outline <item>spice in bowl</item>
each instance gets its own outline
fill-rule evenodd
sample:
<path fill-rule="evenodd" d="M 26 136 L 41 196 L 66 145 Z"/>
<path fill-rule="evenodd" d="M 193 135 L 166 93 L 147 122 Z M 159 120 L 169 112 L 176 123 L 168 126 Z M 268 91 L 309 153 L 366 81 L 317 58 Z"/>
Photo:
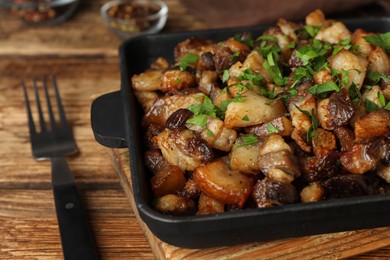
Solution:
<path fill-rule="evenodd" d="M 138 34 L 153 33 L 160 31 L 166 23 L 168 8 L 162 1 L 147 1 L 143 0 L 125 1 L 118 0 L 116 1 L 112 1 L 102 6 L 102 14 L 109 28 L 124 38 L 130 37 Z"/>
<path fill-rule="evenodd" d="M 78 5 L 80 0 L 0 0 L 0 5 L 10 8 L 10 13 L 15 16 L 20 18 L 24 21 L 30 24 L 57 24 L 66 21 L 75 11 Z"/>

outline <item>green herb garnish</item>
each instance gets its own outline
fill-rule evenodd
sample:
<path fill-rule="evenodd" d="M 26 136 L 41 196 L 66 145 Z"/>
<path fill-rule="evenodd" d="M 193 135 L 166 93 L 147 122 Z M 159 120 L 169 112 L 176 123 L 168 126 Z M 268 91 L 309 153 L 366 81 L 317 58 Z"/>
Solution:
<path fill-rule="evenodd" d="M 370 82 L 372 85 L 376 85 L 378 84 L 380 80 L 382 80 L 386 82 L 390 82 L 390 77 L 385 74 L 379 73 L 380 72 L 376 72 L 369 70 L 368 69 L 366 76 L 370 81 Z"/>
<path fill-rule="evenodd" d="M 378 34 L 365 37 L 364 38 L 367 42 L 373 45 L 378 46 L 384 49 L 385 51 L 390 52 L 390 32 L 388 32 L 386 33 Z"/>
<path fill-rule="evenodd" d="M 249 69 L 245 69 L 238 77 L 238 80 L 243 81 L 241 80 L 246 80 L 251 81 L 254 85 L 259 86 L 260 86 L 261 82 L 262 78 L 263 79 L 261 75 L 254 73 Z"/>
<path fill-rule="evenodd" d="M 239 146 L 247 145 L 251 145 L 257 143 L 259 141 L 256 136 L 255 137 L 253 133 L 249 133 L 248 135 L 244 136 L 242 136 L 239 140 L 237 144 Z"/>
<path fill-rule="evenodd" d="M 366 98 L 365 101 L 365 107 L 368 112 L 373 112 L 379 110 L 380 108 L 376 103 Z"/>
<path fill-rule="evenodd" d="M 222 77 L 222 81 L 223 83 L 227 82 L 230 78 L 230 75 L 228 70 L 224 70 L 223 73 Z"/>
<path fill-rule="evenodd" d="M 327 93 L 333 91 L 339 92 L 338 91 L 341 89 L 333 82 L 324 82 L 326 83 L 318 84 L 314 85 L 308 89 L 308 92 L 314 95 L 319 98 L 325 98 Z"/>
<path fill-rule="evenodd" d="M 307 141 L 310 142 L 311 142 L 312 139 L 317 137 L 316 133 L 315 132 L 318 128 L 319 124 L 319 120 L 316 116 L 314 112 L 314 107 L 311 112 L 311 113 L 305 110 L 303 110 L 296 105 L 294 106 L 301 112 L 307 116 L 311 122 L 311 125 L 308 130 L 306 136 Z"/>
<path fill-rule="evenodd" d="M 189 106 L 188 109 L 196 115 L 200 115 L 203 114 L 215 117 L 217 117 L 218 109 L 212 102 L 210 98 L 208 96 L 202 95 L 204 98 L 203 102 L 200 104 L 194 104 Z"/>
<path fill-rule="evenodd" d="M 307 25 L 303 27 L 305 28 L 305 29 L 308 34 L 313 38 L 316 36 L 321 28 L 321 26 L 309 26 Z"/>
<path fill-rule="evenodd" d="M 241 119 L 244 121 L 249 121 L 249 117 L 246 115 Z"/>
<path fill-rule="evenodd" d="M 192 65 L 196 63 L 198 61 L 199 57 L 198 55 L 191 53 L 187 53 L 186 55 L 182 57 L 179 61 L 179 66 L 181 71 L 185 71 L 188 65 Z"/>
<path fill-rule="evenodd" d="M 267 126 L 268 133 L 272 134 L 273 133 L 279 133 L 279 131 L 270 121 L 269 123 L 268 121 Z"/>

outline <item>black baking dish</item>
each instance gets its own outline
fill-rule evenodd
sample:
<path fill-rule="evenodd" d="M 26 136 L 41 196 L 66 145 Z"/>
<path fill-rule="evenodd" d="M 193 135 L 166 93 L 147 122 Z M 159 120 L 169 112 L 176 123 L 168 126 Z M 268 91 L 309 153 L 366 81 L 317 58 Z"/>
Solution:
<path fill-rule="evenodd" d="M 239 32 L 252 32 L 254 36 L 260 35 L 267 26 L 236 28 L 196 31 L 178 33 L 143 36 L 125 41 L 119 48 L 121 76 L 121 90 L 98 97 L 92 104 L 91 119 L 93 131 L 96 139 L 102 145 L 113 148 L 128 148 L 130 159 L 132 186 L 135 202 L 141 218 L 155 235 L 162 240 L 176 246 L 192 248 L 200 248 L 230 245 L 248 242 L 262 241 L 285 238 L 377 227 L 390 226 L 390 195 L 356 197 L 352 198 L 332 200 L 306 204 L 302 203 L 261 209 L 249 209 L 213 215 L 180 217 L 160 214 L 152 208 L 153 196 L 150 186 L 148 174 L 144 166 L 143 159 L 145 148 L 140 122 L 142 115 L 142 109 L 138 104 L 131 90 L 131 75 L 144 71 L 156 57 L 161 56 L 173 58 L 173 48 L 179 42 L 193 36 L 217 40 L 222 40 L 232 36 Z M 385 32 L 390 31 L 390 18 L 376 18 L 345 20 L 345 24 L 352 30 L 359 28 L 375 32 Z"/>

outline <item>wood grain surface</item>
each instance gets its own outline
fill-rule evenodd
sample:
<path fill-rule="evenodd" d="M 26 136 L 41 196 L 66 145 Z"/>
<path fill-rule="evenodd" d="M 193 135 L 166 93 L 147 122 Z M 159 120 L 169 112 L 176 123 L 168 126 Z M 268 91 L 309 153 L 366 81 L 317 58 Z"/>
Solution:
<path fill-rule="evenodd" d="M 95 239 L 101 259 L 207 259 L 250 258 L 267 259 L 275 257 L 281 259 L 304 258 L 309 259 L 318 256 L 329 259 L 343 258 L 351 256 L 355 259 L 390 259 L 389 233 L 387 228 L 361 231 L 263 243 L 253 243 L 230 247 L 201 250 L 190 250 L 173 247 L 157 240 L 137 217 L 129 197 L 131 193 L 126 176 L 130 174 L 125 150 L 112 150 L 102 147 L 94 139 L 90 124 L 90 106 L 93 99 L 101 94 L 119 89 L 119 69 L 117 49 L 122 40 L 107 30 L 99 14 L 99 8 L 105 1 L 99 0 L 82 2 L 80 9 L 70 21 L 56 27 L 36 27 L 28 26 L 16 18 L 10 16 L 6 10 L 0 10 L 0 215 L 0 259 L 62 259 L 62 255 L 50 181 L 50 166 L 48 162 L 37 162 L 32 158 L 28 134 L 26 114 L 22 96 L 21 82 L 23 78 L 31 91 L 31 77 L 52 73 L 56 73 L 67 115 L 72 124 L 80 153 L 67 159 L 75 176 Z M 202 29 L 208 25 L 198 19 L 182 6 L 179 0 L 165 0 L 171 10 L 168 22 L 163 32 Z"/>

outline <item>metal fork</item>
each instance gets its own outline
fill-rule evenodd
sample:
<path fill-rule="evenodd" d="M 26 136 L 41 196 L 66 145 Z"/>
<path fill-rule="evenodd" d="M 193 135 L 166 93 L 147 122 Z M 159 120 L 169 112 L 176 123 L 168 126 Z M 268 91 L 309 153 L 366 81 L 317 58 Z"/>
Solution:
<path fill-rule="evenodd" d="M 74 178 L 64 157 L 78 152 L 77 146 L 72 133 L 72 130 L 66 118 L 59 92 L 55 76 L 53 74 L 51 77 L 56 100 L 59 120 L 57 124 L 53 106 L 50 97 L 46 77 L 42 77 L 42 86 L 47 105 L 47 109 L 49 122 L 45 121 L 44 113 L 36 80 L 33 77 L 33 86 L 35 99 L 39 121 L 39 132 L 35 124 L 26 86 L 24 81 L 22 81 L 25 102 L 27 111 L 29 128 L 33 157 L 38 160 L 51 159 L 52 186 L 59 228 L 60 232 L 63 254 L 65 259 L 97 259 L 97 252 L 88 226 L 85 219 L 80 199 L 75 182 Z"/>

